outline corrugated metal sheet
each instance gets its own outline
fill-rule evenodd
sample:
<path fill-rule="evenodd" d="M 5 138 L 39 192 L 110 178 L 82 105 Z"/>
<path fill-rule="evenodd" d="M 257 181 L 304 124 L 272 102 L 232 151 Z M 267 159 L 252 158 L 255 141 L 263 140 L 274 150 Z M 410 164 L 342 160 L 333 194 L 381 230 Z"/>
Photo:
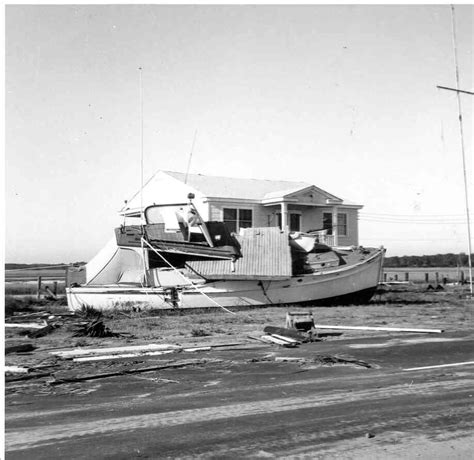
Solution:
<path fill-rule="evenodd" d="M 200 274 L 207 279 L 227 279 L 231 280 L 254 279 L 264 280 L 269 279 L 286 279 L 291 277 L 292 271 L 292 261 L 288 233 L 282 231 L 276 227 L 269 227 L 265 228 L 253 228 L 243 229 L 242 234 L 237 237 L 241 247 L 242 256 L 233 265 L 231 261 L 197 261 L 188 263 L 191 269 Z"/>

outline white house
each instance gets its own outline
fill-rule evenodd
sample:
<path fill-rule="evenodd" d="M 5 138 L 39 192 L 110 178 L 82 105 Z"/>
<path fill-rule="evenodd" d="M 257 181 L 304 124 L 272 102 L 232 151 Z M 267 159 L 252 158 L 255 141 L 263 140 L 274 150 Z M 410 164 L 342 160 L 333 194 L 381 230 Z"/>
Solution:
<path fill-rule="evenodd" d="M 144 184 L 143 193 L 137 192 L 127 203 L 120 213 L 130 217 L 139 217 L 142 205 L 183 203 L 187 201 L 188 192 L 195 195 L 193 202 L 205 221 L 224 221 L 231 231 L 237 231 L 241 228 L 252 227 L 270 227 L 277 226 L 294 231 L 326 230 L 334 245 L 358 245 L 358 212 L 363 206 L 355 204 L 331 194 L 309 183 L 284 181 L 245 179 L 190 174 L 186 177 L 184 173 L 165 171 L 158 171 Z"/>

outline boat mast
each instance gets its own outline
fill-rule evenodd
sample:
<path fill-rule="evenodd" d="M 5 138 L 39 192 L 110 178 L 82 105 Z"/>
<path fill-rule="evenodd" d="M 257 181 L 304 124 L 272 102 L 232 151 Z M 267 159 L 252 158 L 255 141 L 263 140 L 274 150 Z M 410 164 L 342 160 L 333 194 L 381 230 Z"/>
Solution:
<path fill-rule="evenodd" d="M 147 270 L 148 266 L 147 259 L 147 249 L 145 249 L 143 242 L 143 238 L 145 234 L 145 222 L 143 204 L 144 171 L 144 132 L 143 109 L 143 94 L 142 67 L 139 67 L 139 81 L 140 125 L 140 153 L 141 157 L 140 166 L 140 214 L 141 232 L 142 236 L 141 241 L 141 250 L 142 254 L 144 277 L 144 281 L 147 285 Z"/>
<path fill-rule="evenodd" d="M 191 163 L 191 161 L 194 149 L 197 134 L 197 130 L 196 128 L 194 135 L 191 149 L 189 157 L 188 162 L 184 183 L 187 184 L 187 181 Z"/>
<path fill-rule="evenodd" d="M 455 19 L 455 12 L 454 5 L 451 5 L 452 31 L 452 36 L 455 66 L 456 88 L 452 88 L 441 86 L 437 86 L 437 88 L 447 90 L 453 91 L 456 93 L 458 109 L 458 115 L 461 145 L 463 171 L 466 215 L 467 221 L 468 247 L 468 265 L 469 273 L 470 295 L 471 299 L 473 296 L 472 266 L 471 255 L 471 244 L 470 215 L 469 208 L 469 200 L 465 153 L 464 132 L 462 112 L 462 107 L 460 93 L 474 95 L 474 93 L 472 92 L 460 89 L 459 69 L 457 50 L 456 28 Z"/>

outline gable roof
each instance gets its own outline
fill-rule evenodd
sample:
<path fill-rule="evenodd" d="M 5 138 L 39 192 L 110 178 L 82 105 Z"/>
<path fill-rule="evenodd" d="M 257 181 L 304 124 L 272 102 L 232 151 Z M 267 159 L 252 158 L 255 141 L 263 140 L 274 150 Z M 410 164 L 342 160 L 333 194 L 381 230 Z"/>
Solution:
<path fill-rule="evenodd" d="M 189 174 L 187 180 L 187 184 L 191 187 L 202 192 L 202 194 L 208 197 L 261 200 L 266 199 L 270 193 L 273 196 L 281 196 L 301 190 L 313 185 L 305 182 L 282 181 L 255 179 L 234 178 L 218 176 L 212 176 L 197 174 Z M 186 175 L 183 173 L 167 171 L 162 171 L 170 176 L 184 183 Z"/>
<path fill-rule="evenodd" d="M 197 174 L 189 174 L 186 181 L 186 174 L 179 172 L 158 170 L 145 182 L 142 197 L 139 190 L 126 203 L 121 212 L 132 212 L 140 209 L 142 199 L 144 205 L 168 202 L 166 198 L 162 201 L 163 197 L 178 196 L 182 195 L 182 202 L 187 193 L 191 192 L 198 196 L 214 199 L 235 200 L 250 200 L 267 206 L 285 200 L 296 201 L 302 204 L 327 205 L 336 203 L 345 206 L 362 208 L 362 206 L 335 196 L 307 182 L 266 180 L 259 179 L 235 178 Z"/>

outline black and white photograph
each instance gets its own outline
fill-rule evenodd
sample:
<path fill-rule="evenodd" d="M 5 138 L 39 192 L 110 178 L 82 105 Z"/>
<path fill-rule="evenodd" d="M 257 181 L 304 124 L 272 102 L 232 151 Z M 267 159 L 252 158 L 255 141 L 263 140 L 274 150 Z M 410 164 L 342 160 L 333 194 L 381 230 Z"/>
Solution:
<path fill-rule="evenodd" d="M 473 221 L 474 4 L 464 3 L 403 4 L 241 3 L 10 3 L 4 4 L 4 179 L 2 287 L 4 359 L 3 456 L 6 460 L 97 459 L 470 459 L 474 448 Z"/>

